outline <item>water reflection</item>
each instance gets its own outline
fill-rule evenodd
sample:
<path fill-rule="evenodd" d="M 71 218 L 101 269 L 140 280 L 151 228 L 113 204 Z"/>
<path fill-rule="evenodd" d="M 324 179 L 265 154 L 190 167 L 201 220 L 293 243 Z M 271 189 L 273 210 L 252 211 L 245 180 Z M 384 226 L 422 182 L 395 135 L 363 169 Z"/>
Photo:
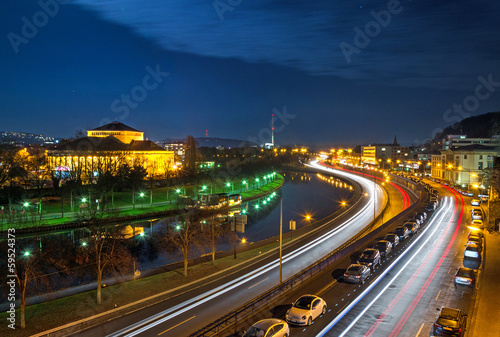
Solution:
<path fill-rule="evenodd" d="M 297 229 L 305 226 L 329 215 L 342 207 L 342 201 L 352 198 L 354 188 L 341 180 L 313 174 L 292 172 L 284 173 L 285 183 L 281 189 L 269 195 L 244 203 L 226 213 L 215 215 L 216 221 L 220 223 L 236 223 L 240 233 L 237 234 L 237 245 L 248 244 L 279 235 L 280 211 L 280 200 L 283 199 L 283 235 L 290 233 L 290 222 L 295 221 Z M 171 217 L 162 219 L 151 219 L 125 223 L 118 225 L 120 241 L 137 261 L 136 267 L 143 271 L 151 268 L 163 266 L 175 262 L 182 261 L 182 255 L 174 250 L 166 251 L 161 234 L 173 230 L 186 219 L 179 217 Z M 59 282 L 59 287 L 73 286 L 95 281 L 95 275 L 89 265 L 79 265 L 75 262 L 78 249 L 88 241 L 92 234 L 88 227 L 19 237 L 17 243 L 18 247 L 29 247 L 38 244 L 42 250 L 47 246 L 57 244 L 61 248 L 52 252 L 57 259 L 69 259 L 68 267 L 72 272 L 72 278 L 67 282 Z M 233 248 L 234 235 L 220 239 L 217 243 L 217 251 L 227 251 Z M 190 253 L 191 258 L 210 253 L 210 248 L 200 246 L 192 249 Z M 200 219 L 201 224 L 208 220 Z"/>

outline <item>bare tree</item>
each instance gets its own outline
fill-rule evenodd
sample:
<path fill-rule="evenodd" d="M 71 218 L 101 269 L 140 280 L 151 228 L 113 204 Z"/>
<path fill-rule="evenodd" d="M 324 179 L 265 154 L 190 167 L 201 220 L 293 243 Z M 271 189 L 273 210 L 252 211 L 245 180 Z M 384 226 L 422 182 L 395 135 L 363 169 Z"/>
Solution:
<path fill-rule="evenodd" d="M 203 221 L 201 226 L 202 231 L 201 235 L 204 243 L 211 250 L 212 263 L 215 263 L 216 246 L 220 238 L 229 234 L 230 234 L 230 228 L 225 224 L 221 223 L 218 218 L 215 214 L 211 214 L 208 219 Z"/>
<path fill-rule="evenodd" d="M 118 227 L 109 227 L 101 225 L 91 225 L 90 230 L 91 235 L 88 240 L 80 246 L 76 261 L 80 264 L 89 264 L 94 266 L 97 280 L 97 304 L 101 304 L 101 293 L 103 277 L 113 273 L 122 273 L 130 269 L 133 263 L 133 259 L 130 253 L 120 241 L 123 237 L 120 233 Z"/>
<path fill-rule="evenodd" d="M 9 254 L 8 267 L 8 271 L 15 275 L 16 281 L 19 288 L 20 310 L 20 324 L 21 328 L 26 328 L 26 304 L 27 294 L 41 288 L 48 290 L 52 289 L 56 283 L 56 280 L 60 280 L 65 274 L 67 265 L 64 259 L 56 258 L 54 252 L 60 248 L 55 245 L 46 245 L 42 251 L 41 244 L 35 237 L 32 242 L 21 247 L 19 241 L 15 247 L 15 259 L 11 260 L 11 256 Z M 4 241 L 4 244 L 9 244 Z"/>
<path fill-rule="evenodd" d="M 170 243 L 178 250 L 182 253 L 184 264 L 184 276 L 187 276 L 188 270 L 187 272 L 189 258 L 189 254 L 193 246 L 200 246 L 201 242 L 200 237 L 200 226 L 196 223 L 194 214 L 188 214 L 187 221 L 185 221 L 180 217 L 179 221 L 176 225 L 173 231 L 167 234 L 167 241 Z"/>

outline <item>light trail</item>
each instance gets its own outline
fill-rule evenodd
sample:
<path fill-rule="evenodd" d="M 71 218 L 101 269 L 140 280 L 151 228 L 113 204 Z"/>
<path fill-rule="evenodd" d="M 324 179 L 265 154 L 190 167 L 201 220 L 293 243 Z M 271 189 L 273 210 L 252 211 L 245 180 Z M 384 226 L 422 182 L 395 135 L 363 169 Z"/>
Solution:
<path fill-rule="evenodd" d="M 463 197 L 453 190 L 446 186 L 444 187 L 451 191 L 455 198 L 457 202 L 453 213 L 445 232 L 441 237 L 443 239 L 451 226 L 454 217 L 458 206 L 458 199 L 457 195 L 459 195 L 462 200 L 460 213 L 454 233 L 445 250 L 441 256 L 437 264 L 416 297 L 413 301 L 410 306 L 405 313 L 391 333 L 389 337 L 393 337 L 397 336 L 408 319 L 415 308 L 426 291 L 437 272 L 441 266 L 452 247 L 458 234 L 459 230 L 462 220 L 464 209 L 464 202 Z"/>
<path fill-rule="evenodd" d="M 411 278 L 407 281 L 405 285 L 398 294 L 394 300 L 392 300 L 388 307 L 384 311 L 364 336 L 369 337 L 372 335 L 382 322 L 392 310 L 411 286 L 415 280 L 420 274 L 430 259 L 434 254 L 444 239 L 444 237 L 448 231 L 450 227 L 450 225 L 458 207 L 458 204 L 456 204 L 452 215 L 449 221 L 444 233 L 440 236 L 437 243 L 435 242 L 433 243 L 433 247 L 430 253 L 426 256 L 425 260 L 421 263 L 419 267 L 413 274 Z"/>
<path fill-rule="evenodd" d="M 410 199 L 407 193 L 401 187 L 394 183 L 390 182 L 389 183 L 390 185 L 394 187 L 401 193 L 403 200 L 403 210 L 407 209 L 411 204 Z M 322 162 L 322 165 L 329 167 L 333 169 L 346 171 L 355 174 L 360 174 L 359 172 L 343 168 L 337 166 L 333 166 Z M 363 173 L 363 176 L 366 176 L 385 182 L 384 178 L 377 177 L 367 173 Z"/>
<path fill-rule="evenodd" d="M 377 281 L 372 284 L 359 295 L 357 299 L 344 309 L 342 313 L 338 316 L 317 334 L 316 337 L 320 337 L 325 335 L 365 296 L 384 278 L 411 249 L 413 247 L 424 237 L 421 235 L 395 260 L 388 267 L 377 279 Z M 440 226 L 435 226 L 432 232 L 415 253 L 410 258 L 400 270 L 384 288 L 379 293 L 362 311 L 349 325 L 342 333 L 339 337 L 344 336 L 384 293 L 407 267 L 423 248 L 426 243 L 428 243 Z M 432 228 L 434 223 L 440 223 L 453 204 L 451 202 L 447 207 L 448 201 L 447 197 L 444 203 L 430 221 L 422 233 L 426 232 Z"/>
<path fill-rule="evenodd" d="M 257 269 L 251 273 L 230 281 L 223 285 L 195 297 L 129 326 L 124 328 L 109 335 L 109 337 L 126 336 L 135 336 L 188 311 L 196 307 L 247 283 L 264 274 L 268 273 L 272 270 L 279 267 L 279 258 Z M 362 209 L 351 218 L 329 232 L 311 241 L 283 257 L 283 264 L 305 253 L 328 240 L 340 232 L 346 229 L 350 229 L 350 226 L 356 223 L 361 223 L 365 220 L 371 219 L 371 205 L 374 201 L 374 195 L 369 195 L 369 199 Z M 358 182 L 365 190 L 369 191 L 372 184 L 370 180 L 350 173 L 336 172 L 340 175 Z M 338 217 L 324 224 L 327 225 L 338 219 Z M 326 169 L 318 165 L 317 168 L 324 170 Z M 364 199 L 361 197 L 357 203 Z"/>

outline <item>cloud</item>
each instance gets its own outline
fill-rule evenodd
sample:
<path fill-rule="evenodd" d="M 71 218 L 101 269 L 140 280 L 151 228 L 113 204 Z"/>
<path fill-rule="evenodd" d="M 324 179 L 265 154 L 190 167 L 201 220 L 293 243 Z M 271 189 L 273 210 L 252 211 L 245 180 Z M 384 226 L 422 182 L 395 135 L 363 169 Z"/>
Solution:
<path fill-rule="evenodd" d="M 244 0 L 230 11 L 225 12 L 222 22 L 210 0 L 152 0 L 146 1 L 124 0 L 76 0 L 76 4 L 98 12 L 103 18 L 128 27 L 142 36 L 152 40 L 166 50 L 218 58 L 233 58 L 252 63 L 270 63 L 301 70 L 312 75 L 324 75 L 384 84 L 423 87 L 457 88 L 457 79 L 472 80 L 481 74 L 490 73 L 499 67 L 495 57 L 500 49 L 497 45 L 499 35 L 495 20 L 500 5 L 491 1 L 463 1 L 450 4 L 437 4 L 433 1 L 401 1 L 400 5 L 403 9 L 400 13 L 392 16 L 390 24 L 383 28 L 360 53 L 352 55 L 352 63 L 348 64 L 339 47 L 340 42 L 354 44 L 355 26 L 363 30 L 366 24 L 374 19 L 370 12 L 387 9 L 387 1 L 370 2 L 366 1 L 296 1 Z"/>

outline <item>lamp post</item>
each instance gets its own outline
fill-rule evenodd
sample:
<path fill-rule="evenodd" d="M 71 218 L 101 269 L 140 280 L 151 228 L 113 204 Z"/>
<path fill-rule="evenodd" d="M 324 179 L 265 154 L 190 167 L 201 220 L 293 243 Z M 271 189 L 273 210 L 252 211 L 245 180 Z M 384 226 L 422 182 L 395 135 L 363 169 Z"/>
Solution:
<path fill-rule="evenodd" d="M 283 200 L 281 197 L 280 216 L 280 247 L 279 251 L 280 259 L 280 271 L 279 280 L 279 284 L 282 284 L 282 230 L 283 204 Z"/>

